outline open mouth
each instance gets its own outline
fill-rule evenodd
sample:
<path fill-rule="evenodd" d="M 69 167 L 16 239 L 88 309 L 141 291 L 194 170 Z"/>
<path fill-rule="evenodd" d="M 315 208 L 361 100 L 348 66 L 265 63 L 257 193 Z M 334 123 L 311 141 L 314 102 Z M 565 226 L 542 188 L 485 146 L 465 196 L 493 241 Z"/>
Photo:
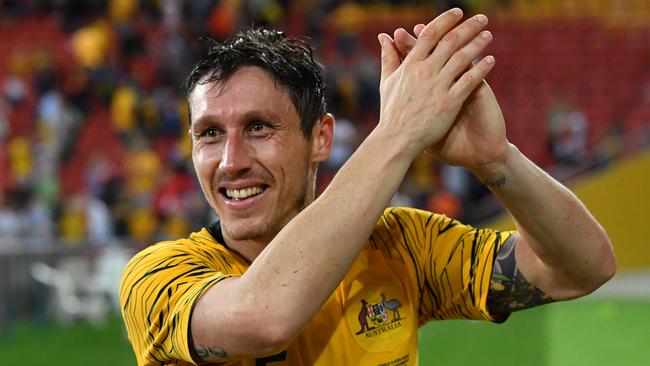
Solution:
<path fill-rule="evenodd" d="M 234 189 L 220 188 L 218 191 L 228 199 L 233 200 L 244 200 L 258 195 L 265 191 L 268 186 L 263 185 L 261 186 L 250 187 L 239 189 Z"/>

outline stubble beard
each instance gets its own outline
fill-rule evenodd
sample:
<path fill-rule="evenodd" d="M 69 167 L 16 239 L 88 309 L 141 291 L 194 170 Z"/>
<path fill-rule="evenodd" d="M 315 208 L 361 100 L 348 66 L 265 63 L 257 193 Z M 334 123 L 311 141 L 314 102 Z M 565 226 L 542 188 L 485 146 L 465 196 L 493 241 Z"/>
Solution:
<path fill-rule="evenodd" d="M 234 225 L 222 225 L 222 229 L 231 240 L 242 241 L 266 241 L 265 245 L 272 240 L 289 222 L 292 219 L 309 205 L 313 198 L 309 199 L 310 194 L 308 188 L 310 186 L 306 178 L 302 184 L 301 190 L 302 194 L 297 199 L 291 207 L 296 207 L 295 212 L 287 214 L 282 213 L 282 217 L 273 216 L 258 225 L 250 226 L 245 225 L 234 227 Z"/>

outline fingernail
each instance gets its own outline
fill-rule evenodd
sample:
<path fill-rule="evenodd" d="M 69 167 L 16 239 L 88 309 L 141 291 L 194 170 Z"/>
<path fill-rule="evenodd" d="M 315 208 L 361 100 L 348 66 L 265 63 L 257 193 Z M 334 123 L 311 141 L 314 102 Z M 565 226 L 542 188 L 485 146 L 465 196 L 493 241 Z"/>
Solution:
<path fill-rule="evenodd" d="M 491 55 L 490 55 L 485 58 L 486 63 L 491 64 L 493 64 L 495 61 L 494 57 Z"/>
<path fill-rule="evenodd" d="M 475 18 L 479 23 L 486 24 L 488 20 L 486 16 L 482 14 L 478 14 L 480 15 L 476 15 Z"/>
<path fill-rule="evenodd" d="M 491 34 L 489 31 L 482 31 L 480 34 L 481 37 L 485 39 L 490 39 L 492 35 Z"/>
<path fill-rule="evenodd" d="M 381 47 L 383 48 L 384 46 L 384 42 L 383 38 L 381 34 L 380 33 L 377 37 Z"/>
<path fill-rule="evenodd" d="M 450 10 L 450 14 L 451 13 L 458 16 L 458 15 L 462 15 L 463 12 L 462 11 L 460 8 L 454 8 Z"/>

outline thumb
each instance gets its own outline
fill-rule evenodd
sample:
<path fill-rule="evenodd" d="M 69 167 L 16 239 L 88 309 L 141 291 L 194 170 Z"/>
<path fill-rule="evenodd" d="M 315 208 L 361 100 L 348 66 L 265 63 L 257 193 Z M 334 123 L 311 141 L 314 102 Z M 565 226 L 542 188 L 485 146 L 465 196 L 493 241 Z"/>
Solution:
<path fill-rule="evenodd" d="M 382 33 L 377 36 L 381 46 L 381 83 L 387 78 L 399 67 L 400 63 L 399 56 L 397 50 L 394 45 L 391 37 L 384 33 Z"/>

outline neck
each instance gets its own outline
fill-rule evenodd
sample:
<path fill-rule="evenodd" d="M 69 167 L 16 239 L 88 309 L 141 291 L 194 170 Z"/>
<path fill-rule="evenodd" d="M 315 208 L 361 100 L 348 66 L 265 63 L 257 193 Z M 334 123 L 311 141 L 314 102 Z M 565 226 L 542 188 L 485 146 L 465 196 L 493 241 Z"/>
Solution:
<path fill-rule="evenodd" d="M 314 177 L 316 170 L 315 166 L 311 173 L 305 188 L 305 199 L 301 208 L 278 227 L 269 234 L 256 238 L 240 240 L 231 238 L 226 231 L 221 228 L 222 222 L 218 221 L 214 228 L 216 231 L 213 235 L 216 239 L 224 244 L 230 249 L 238 254 L 250 263 L 252 263 L 275 237 L 280 230 L 294 217 L 315 200 L 315 195 L 316 187 Z"/>
<path fill-rule="evenodd" d="M 232 250 L 236 252 L 250 263 L 252 263 L 262 251 L 266 246 L 269 243 L 265 241 L 250 240 L 238 241 L 230 241 L 226 240 L 230 243 L 232 243 L 232 245 L 229 244 L 228 247 Z"/>

